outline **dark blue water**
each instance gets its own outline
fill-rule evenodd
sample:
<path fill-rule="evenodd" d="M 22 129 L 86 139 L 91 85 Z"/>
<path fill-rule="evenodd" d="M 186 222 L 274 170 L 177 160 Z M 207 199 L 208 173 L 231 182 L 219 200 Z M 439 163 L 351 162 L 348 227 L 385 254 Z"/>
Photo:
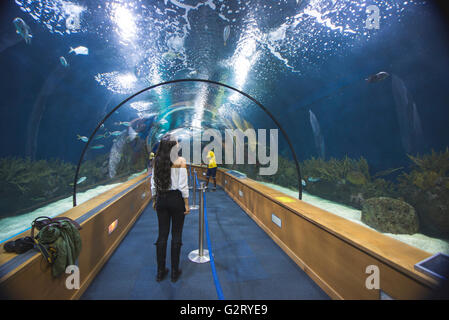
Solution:
<path fill-rule="evenodd" d="M 364 155 L 379 169 L 399 165 L 405 159 L 400 137 L 390 79 L 369 85 L 362 80 L 368 76 L 382 70 L 396 74 L 403 80 L 416 103 L 422 124 L 425 143 L 421 152 L 444 149 L 447 145 L 448 128 L 447 89 L 449 85 L 447 29 L 445 22 L 431 3 L 405 6 L 400 15 L 387 18 L 388 26 L 382 27 L 368 40 L 362 36 L 345 37 L 335 34 L 333 47 L 320 53 L 322 42 L 312 37 L 323 35 L 325 31 L 303 35 L 297 31 L 289 42 L 293 43 L 296 36 L 310 37 L 310 53 L 285 56 L 297 64 L 298 73 L 292 72 L 259 44 L 261 56 L 255 71 L 249 75 L 245 91 L 252 93 L 271 110 L 287 130 L 301 159 L 316 155 L 308 114 L 309 109 L 313 110 L 320 122 L 329 157 L 354 156 Z M 1 90 L 2 102 L 1 133 L 4 138 L 0 156 L 30 156 L 31 150 L 25 150 L 28 137 L 27 126 L 43 83 L 54 73 L 59 73 L 42 110 L 35 154 L 37 159 L 55 157 L 75 162 L 80 154 L 80 144 L 72 138 L 81 132 L 90 133 L 102 117 L 126 95 L 109 92 L 95 81 L 94 76 L 99 73 L 130 69 L 133 64 L 121 49 L 107 15 L 90 2 L 78 2 L 88 10 L 84 15 L 85 31 L 67 35 L 52 33 L 42 22 L 35 20 L 14 3 L 2 4 L 1 38 L 10 37 L 14 30 L 12 19 L 17 16 L 22 17 L 33 30 L 32 45 L 27 45 L 22 41 L 0 53 L 0 63 L 3 76 Z M 222 41 L 221 32 L 209 37 L 212 42 L 207 48 L 200 47 L 208 33 L 196 31 L 208 20 L 211 28 L 219 27 L 223 20 L 210 17 L 215 12 L 207 6 L 189 12 L 192 30 L 187 33 L 184 44 L 186 48 L 186 64 L 196 64 L 196 70 L 205 69 L 209 79 L 233 84 L 229 70 L 216 64 L 224 58 L 231 57 L 239 37 L 234 33 L 245 31 L 244 13 L 239 14 L 241 25 L 234 23 L 228 47 L 219 48 Z M 261 31 L 277 27 L 293 12 L 291 0 L 277 6 L 285 9 L 288 13 L 270 14 L 268 19 L 262 19 L 267 9 L 254 15 Z M 67 48 L 81 43 L 91 51 L 88 56 L 71 56 L 69 69 L 64 70 L 57 57 L 67 54 Z M 162 80 L 169 80 L 184 76 L 181 71 L 168 74 L 161 70 Z M 166 39 L 171 27 L 159 28 L 159 36 Z M 328 94 L 332 96 L 309 107 L 306 106 Z M 265 80 L 258 79 L 261 73 L 269 73 Z M 350 21 L 348 25 L 360 25 L 359 21 Z M 251 4 L 242 12 L 251 13 Z M 181 23 L 185 20 L 178 16 L 177 20 Z M 138 38 L 142 42 L 150 40 Z"/>

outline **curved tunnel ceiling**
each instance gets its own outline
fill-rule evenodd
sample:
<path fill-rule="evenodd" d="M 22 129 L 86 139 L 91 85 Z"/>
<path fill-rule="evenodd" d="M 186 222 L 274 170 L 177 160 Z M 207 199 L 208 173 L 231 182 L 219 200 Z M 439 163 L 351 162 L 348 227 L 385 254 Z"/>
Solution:
<path fill-rule="evenodd" d="M 108 131 L 108 135 L 120 136 L 119 140 L 126 135 L 131 142 L 138 136 L 146 140 L 147 148 L 151 150 L 165 133 L 176 133 L 178 140 L 186 139 L 190 141 L 196 134 L 208 129 L 219 129 L 236 128 L 243 132 L 249 129 L 254 129 L 253 125 L 246 120 L 241 118 L 237 112 L 233 103 L 221 103 L 227 95 L 223 92 L 227 89 L 233 101 L 245 99 L 245 103 L 241 101 L 237 108 L 242 108 L 246 111 L 251 104 L 267 115 L 282 133 L 287 142 L 297 170 L 298 181 L 299 199 L 302 199 L 302 191 L 300 167 L 294 148 L 286 132 L 270 111 L 253 97 L 242 91 L 227 85 L 212 80 L 200 79 L 179 79 L 157 84 L 143 89 L 126 98 L 103 118 L 98 124 L 88 139 L 79 159 L 75 175 L 73 187 L 73 205 L 76 206 L 76 196 L 77 184 L 80 168 L 90 144 L 99 138 L 105 138 L 105 133 L 99 133 L 99 129 L 104 129 L 106 124 L 114 114 L 119 112 L 122 108 L 135 103 L 135 99 L 147 95 L 147 100 L 138 102 L 145 107 L 138 109 L 141 113 L 138 118 L 131 121 L 115 122 L 113 126 L 125 125 L 128 129 L 127 135 L 122 131 Z M 177 95 L 182 97 L 188 95 L 192 87 L 197 85 L 197 90 L 202 93 L 193 101 L 176 101 L 164 110 L 160 109 L 161 103 L 148 102 L 148 95 L 157 92 L 159 99 L 162 95 L 161 91 L 167 87 L 175 86 Z M 192 121 L 186 123 L 182 117 L 184 123 L 180 123 L 172 114 L 179 114 L 179 111 L 191 111 Z M 214 90 L 218 90 L 218 94 L 213 96 L 219 97 L 220 103 L 214 105 L 205 102 L 207 93 Z M 114 144 L 111 150 L 111 154 L 115 153 L 114 148 L 119 142 L 114 138 Z M 151 112 L 153 104 L 159 108 L 159 112 Z M 105 145 L 97 145 L 89 148 L 94 149 L 103 148 Z M 248 141 L 251 150 L 256 146 Z M 186 88 L 188 93 L 178 95 Z M 209 119 L 203 116 L 209 114 Z M 169 127 L 172 123 L 177 125 Z M 170 122 L 166 119 L 172 118 Z"/>

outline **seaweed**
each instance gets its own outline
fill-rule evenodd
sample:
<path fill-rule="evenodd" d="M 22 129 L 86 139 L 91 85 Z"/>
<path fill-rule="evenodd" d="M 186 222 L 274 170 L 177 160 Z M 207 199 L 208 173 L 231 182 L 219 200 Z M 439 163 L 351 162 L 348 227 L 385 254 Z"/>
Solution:
<path fill-rule="evenodd" d="M 7 157 L 0 159 L 0 193 L 3 200 L 1 203 L 0 208 L 3 216 L 14 214 L 21 210 L 31 207 L 38 203 L 70 193 L 70 188 L 68 184 L 68 179 L 72 179 L 75 168 L 73 164 L 54 159 L 46 160 L 33 161 L 29 158 Z"/>
<path fill-rule="evenodd" d="M 346 156 L 345 158 L 340 160 L 333 158 L 331 158 L 328 162 L 320 158 L 314 158 L 304 161 L 301 167 L 303 171 L 303 175 L 306 179 L 311 178 L 319 179 L 332 182 L 345 184 L 348 180 L 356 185 L 361 184 L 365 184 L 369 182 L 371 178 L 370 176 L 368 163 L 366 159 L 362 157 L 358 160 L 352 159 Z"/>
<path fill-rule="evenodd" d="M 42 159 L 34 162 L 30 158 L 6 157 L 0 159 L 0 196 L 2 200 L 0 204 L 1 217 L 19 214 L 38 207 L 60 198 L 70 196 L 73 191 L 74 178 L 76 167 L 73 163 L 63 161 L 59 159 Z M 108 175 L 108 165 L 109 153 L 93 154 L 82 163 L 78 178 L 87 177 L 86 182 L 80 185 L 79 192 L 111 180 Z M 142 171 L 146 166 L 148 156 L 146 152 L 144 141 L 136 141 L 127 143 L 119 168 L 119 178 L 125 180 L 125 176 Z"/>
<path fill-rule="evenodd" d="M 412 166 L 407 171 L 402 167 L 384 170 L 371 175 L 369 165 L 366 158 L 352 159 L 347 156 L 341 159 L 332 158 L 327 161 L 320 158 L 313 158 L 303 161 L 300 165 L 303 179 L 304 191 L 329 200 L 345 204 L 361 209 L 366 200 L 373 198 L 386 197 L 403 201 L 413 206 L 420 219 L 420 232 L 430 236 L 443 237 L 449 237 L 449 148 L 444 151 L 413 156 L 408 154 Z M 298 188 L 296 169 L 294 162 L 280 156 L 278 160 L 278 172 L 271 176 L 258 176 L 255 165 L 228 165 L 231 169 L 236 169 L 247 174 L 251 178 L 272 183 L 295 190 Z M 387 175 L 391 179 L 386 179 Z"/>
<path fill-rule="evenodd" d="M 390 175 L 393 173 L 397 172 L 404 169 L 404 167 L 398 167 L 400 168 L 388 169 L 383 171 L 377 172 L 374 176 L 373 174 L 373 178 L 389 176 Z"/>

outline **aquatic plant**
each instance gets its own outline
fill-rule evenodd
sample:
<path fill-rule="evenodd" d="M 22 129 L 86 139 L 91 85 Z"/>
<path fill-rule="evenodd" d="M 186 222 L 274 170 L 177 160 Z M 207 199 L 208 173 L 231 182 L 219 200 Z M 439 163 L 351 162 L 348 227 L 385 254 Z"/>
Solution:
<path fill-rule="evenodd" d="M 449 149 L 447 146 L 445 152 L 436 152 L 432 149 L 431 153 L 429 154 L 413 156 L 408 154 L 409 159 L 414 163 L 416 167 L 423 171 L 432 171 L 437 173 L 441 176 L 447 176 L 449 169 Z"/>
<path fill-rule="evenodd" d="M 399 199 L 396 189 L 395 183 L 381 178 L 377 178 L 361 186 L 360 191 L 364 196 L 365 199 L 376 197 L 384 197 L 386 196 Z"/>
<path fill-rule="evenodd" d="M 349 182 L 355 185 L 365 185 L 367 182 L 367 178 L 361 172 L 357 171 L 350 171 L 347 175 L 346 177 Z"/>
<path fill-rule="evenodd" d="M 422 190 L 428 190 L 434 187 L 442 178 L 448 177 L 449 171 L 449 150 L 448 148 L 443 152 L 435 152 L 433 149 L 430 154 L 420 155 L 415 156 L 407 155 L 412 162 L 412 169 L 410 173 L 404 173 L 398 177 L 400 189 L 408 191 L 412 185 Z"/>
<path fill-rule="evenodd" d="M 422 228 L 422 232 L 431 236 L 444 237 L 449 237 L 449 150 L 447 147 L 446 150 L 441 152 L 435 152 L 433 149 L 430 154 L 418 155 L 414 156 L 408 155 L 412 163 L 411 171 L 409 173 L 405 172 L 398 177 L 398 184 L 397 186 L 398 194 L 408 202 L 414 206 L 419 216 Z"/>
<path fill-rule="evenodd" d="M 323 198 L 352 206 L 356 208 L 361 209 L 365 200 L 369 198 L 387 196 L 392 197 L 396 197 L 395 187 L 393 183 L 379 178 L 375 179 L 371 176 L 368 163 L 366 159 L 362 157 L 358 159 L 352 159 L 346 156 L 345 158 L 341 159 L 332 158 L 328 161 L 318 158 L 314 158 L 306 160 L 301 164 L 301 168 L 305 185 L 305 191 Z M 378 177 L 378 174 L 373 177 Z"/>
<path fill-rule="evenodd" d="M 8 157 L 0 159 L 0 193 L 2 200 L 0 207 L 1 216 L 13 215 L 25 209 L 44 202 L 70 193 L 69 180 L 73 179 L 75 168 L 73 164 L 54 159 L 34 161 L 28 158 L 22 158 Z"/>
<path fill-rule="evenodd" d="M 403 234 L 414 234 L 418 232 L 419 226 L 419 220 L 414 208 L 409 204 L 403 201 L 386 197 L 375 197 L 366 200 L 363 205 L 361 219 L 363 222 L 379 231 L 384 233 Z"/>
<path fill-rule="evenodd" d="M 312 158 L 303 162 L 301 166 L 304 178 L 319 178 L 319 179 L 331 182 L 337 182 L 345 184 L 348 179 L 356 185 L 362 184 L 366 184 L 370 179 L 369 167 L 366 159 L 362 157 L 358 160 L 352 159 L 346 156 L 345 158 L 340 160 L 339 159 L 331 158 L 328 162 L 320 158 Z"/>

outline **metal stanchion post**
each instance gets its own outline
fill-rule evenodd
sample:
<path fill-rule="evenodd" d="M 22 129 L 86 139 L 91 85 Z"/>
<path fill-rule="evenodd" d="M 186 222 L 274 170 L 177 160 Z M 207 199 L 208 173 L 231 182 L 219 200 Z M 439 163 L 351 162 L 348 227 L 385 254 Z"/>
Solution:
<path fill-rule="evenodd" d="M 201 181 L 200 194 L 200 199 L 199 222 L 199 249 L 191 251 L 188 256 L 191 261 L 197 263 L 205 263 L 210 261 L 209 251 L 204 248 L 204 205 L 205 183 Z"/>
<path fill-rule="evenodd" d="M 192 178 L 193 180 L 192 175 L 192 167 L 190 163 L 189 172 L 189 189 L 190 189 L 194 188 L 192 186 Z"/>
<path fill-rule="evenodd" d="M 196 183 L 195 174 L 196 171 L 194 169 L 193 182 L 193 198 L 192 205 L 189 206 L 190 210 L 196 210 L 200 207 L 196 204 L 196 191 L 197 187 Z"/>

